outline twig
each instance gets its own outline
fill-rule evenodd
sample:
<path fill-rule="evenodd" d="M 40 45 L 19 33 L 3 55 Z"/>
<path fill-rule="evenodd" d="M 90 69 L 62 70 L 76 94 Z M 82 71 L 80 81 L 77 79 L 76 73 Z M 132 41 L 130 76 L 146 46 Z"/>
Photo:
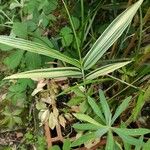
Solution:
<path fill-rule="evenodd" d="M 51 146 L 52 148 L 52 140 L 50 131 L 49 126 L 47 121 L 44 126 L 45 131 L 45 135 L 48 148 L 48 150 Z"/>

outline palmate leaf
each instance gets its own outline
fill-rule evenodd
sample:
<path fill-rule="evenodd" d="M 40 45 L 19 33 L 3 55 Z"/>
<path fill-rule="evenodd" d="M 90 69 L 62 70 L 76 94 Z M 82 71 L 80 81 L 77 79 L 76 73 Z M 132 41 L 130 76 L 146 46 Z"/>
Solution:
<path fill-rule="evenodd" d="M 44 69 L 40 69 L 29 71 L 24 72 L 20 73 L 14 74 L 3 79 L 11 79 L 26 78 L 52 78 L 67 77 L 73 77 L 77 78 L 81 76 L 82 75 L 79 69 L 74 67 L 63 67 L 59 68 L 52 68 Z"/>
<path fill-rule="evenodd" d="M 103 55 L 113 44 L 122 34 L 124 31 L 128 26 L 131 23 L 132 19 L 140 6 L 142 4 L 143 0 L 140 0 L 137 2 L 122 13 L 115 19 L 103 33 L 94 44 L 90 50 L 84 58 L 83 61 L 84 69 L 86 70 L 92 67 Z"/>
<path fill-rule="evenodd" d="M 107 74 L 112 72 L 130 63 L 132 61 L 126 61 L 128 62 L 123 62 L 111 64 L 106 65 L 99 68 L 89 73 L 86 77 L 86 79 L 94 79 L 100 76 L 107 75 Z"/>
<path fill-rule="evenodd" d="M 64 62 L 66 62 L 73 65 L 77 67 L 80 67 L 80 65 L 78 61 L 63 54 L 58 51 L 51 48 L 45 45 L 43 45 L 39 43 L 33 42 L 31 41 L 18 38 L 16 38 L 8 36 L 0 36 L 0 43 L 3 44 L 16 48 L 23 50 L 25 50 L 31 52 L 36 53 L 47 56 L 60 60 Z"/>

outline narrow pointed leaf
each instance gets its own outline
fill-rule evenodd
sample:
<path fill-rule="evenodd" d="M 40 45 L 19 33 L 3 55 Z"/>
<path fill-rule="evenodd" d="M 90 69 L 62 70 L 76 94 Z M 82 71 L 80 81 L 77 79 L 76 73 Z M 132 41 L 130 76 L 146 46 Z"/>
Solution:
<path fill-rule="evenodd" d="M 31 52 L 36 53 L 47 56 L 66 62 L 75 66 L 80 67 L 80 65 L 78 61 L 65 55 L 64 55 L 58 51 L 48 47 L 48 46 L 40 44 L 40 43 L 33 42 L 31 41 L 18 38 L 16 38 L 8 36 L 0 36 L 0 43 L 3 44 L 16 48 L 24 50 Z"/>
<path fill-rule="evenodd" d="M 52 78 L 67 77 L 75 77 L 77 78 L 81 76 L 82 75 L 79 69 L 74 67 L 64 67 L 60 68 L 52 68 L 44 69 L 40 69 L 29 71 L 24 72 L 20 73 L 14 74 L 3 79 L 11 79 L 26 78 Z"/>
<path fill-rule="evenodd" d="M 108 132 L 108 133 L 106 146 L 105 149 L 106 150 L 114 150 L 114 142 L 113 135 L 111 131 Z"/>
<path fill-rule="evenodd" d="M 111 116 L 112 116 L 109 106 L 104 95 L 103 91 L 101 89 L 99 92 L 101 105 L 102 107 L 102 109 L 104 113 L 105 118 L 107 125 L 109 125 L 111 120 Z"/>
<path fill-rule="evenodd" d="M 114 122 L 120 115 L 129 105 L 130 99 L 131 101 L 131 96 L 127 98 L 126 98 L 116 110 L 116 111 L 112 119 L 111 124 L 115 123 Z"/>
<path fill-rule="evenodd" d="M 96 131 L 96 135 L 99 139 L 101 137 L 108 132 L 109 129 L 106 127 L 104 128 L 99 129 Z"/>
<path fill-rule="evenodd" d="M 107 75 L 107 74 L 112 72 L 130 63 L 132 61 L 127 61 L 129 62 L 123 62 L 117 63 L 106 65 L 95 70 L 91 72 L 87 75 L 86 79 L 91 79 L 89 80 L 93 79 L 98 78 L 96 77 Z"/>
<path fill-rule="evenodd" d="M 144 145 L 143 136 L 140 136 L 139 141 L 140 145 L 137 145 L 135 146 L 135 150 L 141 150 L 143 145 Z"/>
<path fill-rule="evenodd" d="M 100 127 L 96 125 L 89 123 L 83 123 L 81 124 L 77 123 L 73 125 L 73 129 L 74 127 L 75 129 L 84 131 L 87 130 L 98 130 Z"/>
<path fill-rule="evenodd" d="M 80 146 L 78 145 L 84 144 L 84 143 L 96 138 L 95 132 L 91 132 L 93 133 L 88 133 L 80 137 L 71 144 L 71 147 Z"/>
<path fill-rule="evenodd" d="M 71 141 L 69 139 L 65 139 L 63 143 L 63 150 L 70 150 L 71 145 Z"/>
<path fill-rule="evenodd" d="M 142 4 L 143 0 L 140 0 L 133 5 L 127 9 L 116 18 L 103 33 L 94 44 L 90 50 L 84 58 L 83 62 L 85 70 L 91 68 L 103 55 L 113 44 L 122 34 L 131 22 L 134 16 L 141 4 Z"/>
<path fill-rule="evenodd" d="M 115 132 L 121 137 L 123 141 L 132 145 L 140 145 L 139 140 L 140 139 L 137 139 L 131 136 L 125 134 L 121 134 L 123 133 L 116 130 L 113 131 Z"/>
<path fill-rule="evenodd" d="M 149 150 L 150 146 L 150 138 L 144 145 L 142 150 Z"/>
<path fill-rule="evenodd" d="M 95 114 L 100 117 L 100 118 L 105 124 L 105 120 L 103 115 L 99 107 L 94 100 L 90 97 L 88 97 L 88 102 L 90 105 Z"/>
<path fill-rule="evenodd" d="M 92 124 L 96 125 L 100 127 L 105 127 L 93 119 L 89 116 L 84 114 L 78 113 L 75 114 L 73 114 L 76 118 L 82 121 L 88 122 Z"/>
<path fill-rule="evenodd" d="M 118 132 L 124 134 L 124 135 L 137 136 L 141 135 L 148 134 L 150 133 L 150 129 L 140 128 L 136 129 L 132 129 L 120 128 L 113 128 L 114 132 Z"/>

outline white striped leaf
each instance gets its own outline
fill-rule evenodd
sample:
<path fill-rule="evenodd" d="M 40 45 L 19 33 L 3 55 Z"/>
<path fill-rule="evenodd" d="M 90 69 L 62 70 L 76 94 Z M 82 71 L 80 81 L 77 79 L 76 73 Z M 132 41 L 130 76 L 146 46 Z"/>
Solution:
<path fill-rule="evenodd" d="M 103 55 L 113 44 L 122 34 L 131 22 L 134 16 L 141 4 L 142 4 L 143 0 L 140 0 L 133 5 L 127 9 L 116 18 L 108 27 L 98 39 L 94 44 L 90 50 L 86 55 L 83 60 L 84 69 L 86 70 L 90 68 L 94 65 L 96 64 L 96 63 Z"/>
<path fill-rule="evenodd" d="M 78 68 L 72 67 L 64 67 L 60 68 L 52 68 L 44 69 L 40 69 L 29 71 L 24 72 L 20 73 L 14 74 L 3 79 L 11 79 L 26 78 L 52 78 L 67 77 L 74 77 L 76 78 L 81 77 L 82 74 Z"/>
<path fill-rule="evenodd" d="M 68 63 L 73 65 L 77 67 L 80 67 L 80 65 L 78 61 L 63 54 L 58 51 L 48 47 L 48 46 L 38 43 L 27 40 L 26 40 L 19 38 L 12 37 L 8 36 L 0 36 L 0 43 L 3 44 L 16 48 L 24 50 L 31 52 L 40 54 L 54 58 Z"/>
<path fill-rule="evenodd" d="M 102 76 L 107 75 L 107 74 L 112 72 L 126 65 L 132 61 L 126 61 L 128 62 L 123 62 L 111 64 L 106 65 L 99 68 L 89 73 L 86 77 L 86 79 L 94 79 L 100 76 Z"/>

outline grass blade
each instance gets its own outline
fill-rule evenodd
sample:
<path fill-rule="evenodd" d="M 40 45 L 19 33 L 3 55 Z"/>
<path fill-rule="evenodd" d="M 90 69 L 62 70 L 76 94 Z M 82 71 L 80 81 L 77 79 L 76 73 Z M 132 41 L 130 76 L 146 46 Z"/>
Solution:
<path fill-rule="evenodd" d="M 103 33 L 94 44 L 90 50 L 84 58 L 83 62 L 84 66 L 85 71 L 86 70 L 92 67 L 103 55 L 113 44 L 122 34 L 124 31 L 128 26 L 131 23 L 132 19 L 140 6 L 142 4 L 143 0 L 140 0 L 133 5 L 127 9 L 116 18 Z"/>
<path fill-rule="evenodd" d="M 77 67 L 80 67 L 80 65 L 78 61 L 63 54 L 56 50 L 52 49 L 45 45 L 42 45 L 42 44 L 30 41 L 18 38 L 16 38 L 8 36 L 0 36 L 0 43 L 3 44 L 16 48 L 24 50 L 31 52 L 36 53 L 47 56 L 57 59 L 62 60 L 60 61 L 66 62 L 73 65 Z"/>

